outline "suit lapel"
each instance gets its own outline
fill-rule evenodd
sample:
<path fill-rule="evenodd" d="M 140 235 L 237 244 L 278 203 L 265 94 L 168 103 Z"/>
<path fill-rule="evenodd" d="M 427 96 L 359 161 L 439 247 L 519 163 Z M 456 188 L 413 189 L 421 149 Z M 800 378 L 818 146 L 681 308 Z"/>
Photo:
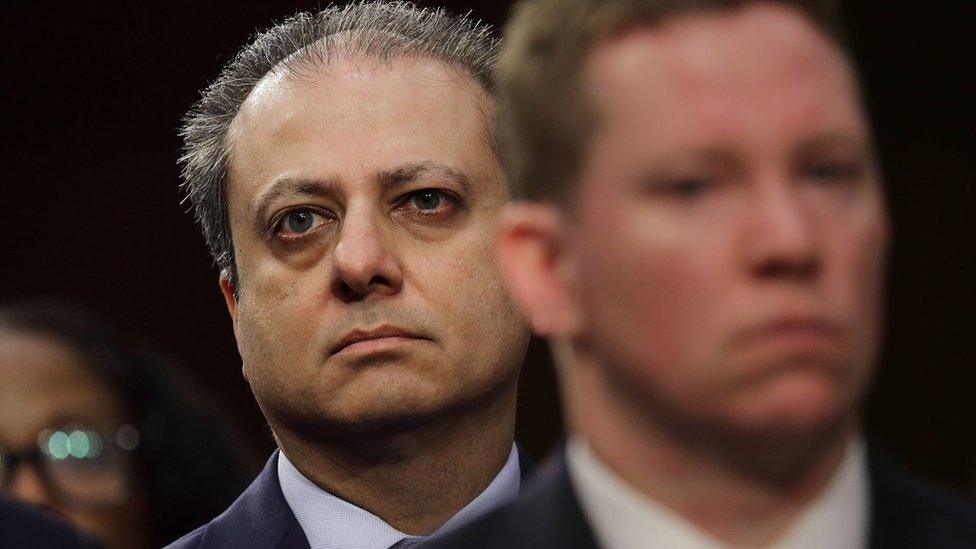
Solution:
<path fill-rule="evenodd" d="M 594 535 L 582 509 L 568 472 L 565 453 L 561 453 L 555 465 L 556 469 L 552 483 L 552 488 L 542 501 L 544 508 L 548 507 L 557 511 L 551 517 L 556 546 L 561 547 L 572 547 L 582 549 L 596 549 L 597 545 Z"/>
<path fill-rule="evenodd" d="M 569 476 L 564 453 L 560 452 L 535 470 L 536 474 L 526 484 L 518 500 L 513 504 L 501 509 L 462 533 L 464 537 L 449 542 L 443 547 L 486 547 L 512 549 L 524 549 L 544 547 L 558 547 L 562 549 L 596 549 L 597 545 L 589 524 L 581 508 Z"/>

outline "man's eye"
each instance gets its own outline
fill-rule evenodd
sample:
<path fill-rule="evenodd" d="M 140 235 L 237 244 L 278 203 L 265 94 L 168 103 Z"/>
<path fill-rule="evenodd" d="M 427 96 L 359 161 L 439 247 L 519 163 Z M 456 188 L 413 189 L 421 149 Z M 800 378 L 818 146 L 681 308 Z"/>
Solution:
<path fill-rule="evenodd" d="M 323 222 L 322 216 L 309 209 L 297 209 L 288 212 L 282 216 L 276 227 L 276 233 L 286 238 L 293 238 L 298 237 L 313 230 Z"/>
<path fill-rule="evenodd" d="M 829 162 L 821 162 L 809 165 L 805 170 L 805 176 L 809 181 L 819 184 L 829 184 L 848 183 L 853 181 L 859 177 L 861 172 L 859 165 L 855 163 Z"/>
<path fill-rule="evenodd" d="M 435 214 L 442 210 L 449 207 L 453 204 L 453 200 L 445 192 L 434 189 L 424 189 L 411 194 L 406 203 L 407 206 L 423 214 Z"/>
<path fill-rule="evenodd" d="M 667 194 L 682 199 L 690 199 L 698 197 L 704 194 L 710 189 L 712 182 L 707 178 L 696 178 L 692 177 L 672 180 L 661 185 L 662 191 Z"/>

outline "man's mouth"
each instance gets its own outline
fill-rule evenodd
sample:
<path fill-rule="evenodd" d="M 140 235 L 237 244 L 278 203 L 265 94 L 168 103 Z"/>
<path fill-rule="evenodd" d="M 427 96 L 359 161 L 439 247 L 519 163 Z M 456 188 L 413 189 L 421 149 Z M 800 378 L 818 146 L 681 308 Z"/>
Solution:
<path fill-rule="evenodd" d="M 369 329 L 354 329 L 344 336 L 330 351 L 330 355 L 346 352 L 366 352 L 379 351 L 398 346 L 408 341 L 427 340 L 426 338 L 404 329 L 398 327 L 385 325 Z"/>
<path fill-rule="evenodd" d="M 841 323 L 823 317 L 805 316 L 784 316 L 760 323 L 742 332 L 741 339 L 747 342 L 769 342 L 773 341 L 801 343 L 835 342 L 843 338 L 847 332 Z"/>

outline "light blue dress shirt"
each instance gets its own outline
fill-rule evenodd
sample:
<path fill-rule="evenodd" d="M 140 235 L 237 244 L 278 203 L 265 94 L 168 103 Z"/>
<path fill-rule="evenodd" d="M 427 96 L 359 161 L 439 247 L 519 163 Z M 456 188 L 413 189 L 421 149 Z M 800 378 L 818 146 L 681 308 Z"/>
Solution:
<path fill-rule="evenodd" d="M 402 540 L 419 541 L 424 537 L 406 534 L 394 528 L 372 513 L 331 494 L 317 486 L 298 471 L 283 452 L 279 452 L 277 467 L 280 485 L 285 499 L 305 534 L 311 549 L 386 549 Z M 517 449 L 513 446 L 507 462 L 485 490 L 459 511 L 429 537 L 440 535 L 517 498 L 520 486 L 520 467 Z"/>

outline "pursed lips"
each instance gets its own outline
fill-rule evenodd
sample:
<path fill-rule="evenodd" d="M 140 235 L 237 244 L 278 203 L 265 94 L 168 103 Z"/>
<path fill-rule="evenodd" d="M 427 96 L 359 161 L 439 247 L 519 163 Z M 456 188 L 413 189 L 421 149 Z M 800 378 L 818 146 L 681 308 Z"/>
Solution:
<path fill-rule="evenodd" d="M 378 342 L 408 339 L 415 340 L 427 340 L 428 338 L 423 337 L 414 333 L 395 326 L 381 326 L 373 329 L 356 329 L 351 331 L 342 338 L 339 343 L 331 349 L 330 355 L 334 355 L 354 346 L 363 346 L 356 344 L 361 344 L 365 342 Z"/>
<path fill-rule="evenodd" d="M 848 332 L 841 323 L 821 317 L 781 317 L 755 325 L 740 332 L 739 337 L 740 342 L 752 342 L 782 339 L 831 340 L 836 340 L 841 338 Z"/>

